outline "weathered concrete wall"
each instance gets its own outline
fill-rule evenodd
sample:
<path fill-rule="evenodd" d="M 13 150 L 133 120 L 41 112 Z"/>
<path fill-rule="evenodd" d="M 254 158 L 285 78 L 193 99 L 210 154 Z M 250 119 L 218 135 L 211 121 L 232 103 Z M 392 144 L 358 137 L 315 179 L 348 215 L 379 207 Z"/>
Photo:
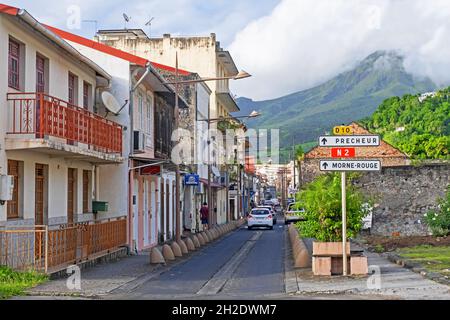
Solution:
<path fill-rule="evenodd" d="M 372 229 L 371 234 L 390 236 L 394 233 L 398 232 L 402 235 L 427 235 L 429 231 L 427 227 L 424 223 L 424 214 L 431 209 L 436 208 L 438 198 L 444 196 L 447 187 L 450 183 L 450 164 L 428 164 L 419 166 L 385 167 L 380 173 L 376 172 L 365 173 L 358 179 L 354 181 L 355 185 L 360 186 L 362 190 L 375 197 L 375 207 L 373 213 Z"/>

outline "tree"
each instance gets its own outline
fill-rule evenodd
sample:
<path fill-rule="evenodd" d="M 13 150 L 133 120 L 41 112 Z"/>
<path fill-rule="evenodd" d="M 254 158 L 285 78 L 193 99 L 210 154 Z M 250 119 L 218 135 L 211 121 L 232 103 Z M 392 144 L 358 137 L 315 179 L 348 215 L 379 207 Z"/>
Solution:
<path fill-rule="evenodd" d="M 341 180 L 339 172 L 325 175 L 320 175 L 313 181 L 305 186 L 304 190 L 300 191 L 296 196 L 298 209 L 304 208 L 306 221 L 297 222 L 296 226 L 299 230 L 302 237 L 314 238 L 319 241 L 326 242 L 342 241 L 342 224 L 341 201 Z M 347 238 L 353 238 L 362 228 L 362 220 L 368 213 L 371 205 L 367 206 L 363 204 L 373 202 L 369 199 L 365 199 L 362 193 L 354 186 L 350 183 L 355 174 L 351 174 L 347 175 L 348 182 L 346 190 L 347 194 Z"/>

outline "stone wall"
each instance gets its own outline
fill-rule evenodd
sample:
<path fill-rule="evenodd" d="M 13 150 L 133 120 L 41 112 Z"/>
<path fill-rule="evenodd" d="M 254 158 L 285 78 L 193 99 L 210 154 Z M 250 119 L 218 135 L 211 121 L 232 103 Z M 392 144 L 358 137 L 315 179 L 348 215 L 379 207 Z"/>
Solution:
<path fill-rule="evenodd" d="M 360 187 L 365 192 L 375 198 L 375 207 L 373 212 L 373 216 L 371 233 L 377 235 L 392 236 L 393 233 L 398 233 L 402 236 L 409 235 L 427 235 L 429 231 L 427 227 L 424 223 L 424 215 L 428 210 L 436 208 L 438 198 L 444 196 L 447 187 L 450 183 L 450 164 L 441 163 L 443 164 L 428 164 L 417 166 L 385 167 L 380 173 L 376 172 L 365 173 L 359 178 L 354 180 L 354 184 Z"/>

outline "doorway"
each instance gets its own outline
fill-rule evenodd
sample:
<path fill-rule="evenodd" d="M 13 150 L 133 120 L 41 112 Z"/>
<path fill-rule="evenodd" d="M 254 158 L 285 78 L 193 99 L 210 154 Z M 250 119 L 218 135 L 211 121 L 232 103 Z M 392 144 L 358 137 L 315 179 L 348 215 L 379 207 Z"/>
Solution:
<path fill-rule="evenodd" d="M 76 189 L 77 191 L 76 182 L 76 176 L 77 170 L 73 168 L 68 168 L 68 174 L 67 195 L 67 222 L 68 224 L 72 224 L 74 223 L 74 219 L 76 199 Z"/>

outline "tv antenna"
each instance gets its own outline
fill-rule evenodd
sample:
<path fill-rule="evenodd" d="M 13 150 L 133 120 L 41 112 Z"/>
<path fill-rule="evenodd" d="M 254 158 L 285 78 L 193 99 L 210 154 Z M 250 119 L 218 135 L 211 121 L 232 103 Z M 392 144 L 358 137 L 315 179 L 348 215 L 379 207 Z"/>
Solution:
<path fill-rule="evenodd" d="M 130 18 L 127 14 L 123 13 L 123 17 L 125 21 L 124 24 L 124 29 L 127 29 L 127 23 L 131 20 L 131 16 Z"/>
<path fill-rule="evenodd" d="M 95 27 L 95 31 L 94 35 L 97 34 L 98 28 L 98 20 L 82 20 L 82 22 L 87 23 L 94 23 Z"/>
<path fill-rule="evenodd" d="M 154 17 L 151 17 L 145 24 L 146 27 L 147 25 L 148 29 L 148 36 L 150 39 L 151 30 L 151 26 L 152 22 L 154 19 Z"/>

